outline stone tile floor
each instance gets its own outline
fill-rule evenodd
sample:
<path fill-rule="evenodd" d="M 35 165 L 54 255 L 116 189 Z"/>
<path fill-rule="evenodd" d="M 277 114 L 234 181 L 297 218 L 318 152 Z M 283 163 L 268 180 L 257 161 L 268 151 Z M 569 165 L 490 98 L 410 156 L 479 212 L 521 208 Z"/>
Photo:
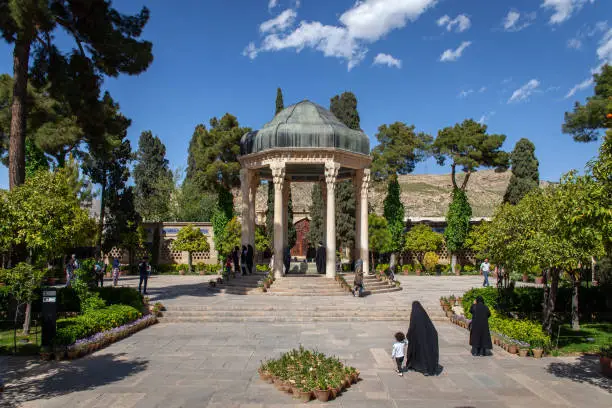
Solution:
<path fill-rule="evenodd" d="M 612 380 L 600 376 L 598 362 L 594 357 L 532 359 L 512 356 L 497 348 L 492 357 L 476 358 L 470 355 L 466 330 L 446 323 L 437 323 L 440 340 L 440 362 L 445 368 L 439 377 L 426 377 L 413 372 L 399 378 L 393 371 L 394 364 L 389 355 L 394 331 L 406 331 L 409 315 L 403 322 L 322 322 L 301 324 L 247 323 L 206 323 L 158 324 L 80 360 L 59 362 L 43 362 L 21 358 L 0 358 L 0 373 L 6 384 L 6 390 L 0 397 L 0 407 L 85 407 L 89 408 L 154 407 L 164 408 L 185 407 L 295 407 L 304 405 L 260 380 L 256 372 L 261 360 L 272 357 L 301 344 L 337 356 L 361 370 L 363 380 L 326 405 L 348 407 L 500 407 L 612 407 Z M 279 302 L 288 308 L 297 303 L 304 305 L 333 304 L 349 306 L 358 300 L 368 304 L 410 304 L 414 299 L 436 304 L 440 295 L 456 294 L 481 283 L 478 277 L 402 277 L 403 292 L 357 299 L 349 297 L 319 298 L 216 295 L 203 289 L 208 277 L 154 277 L 151 281 L 151 296 L 169 304 L 230 304 L 238 302 L 257 308 L 269 302 Z M 122 284 L 133 285 L 133 278 L 127 278 Z M 307 406 L 324 406 L 312 400 Z"/>

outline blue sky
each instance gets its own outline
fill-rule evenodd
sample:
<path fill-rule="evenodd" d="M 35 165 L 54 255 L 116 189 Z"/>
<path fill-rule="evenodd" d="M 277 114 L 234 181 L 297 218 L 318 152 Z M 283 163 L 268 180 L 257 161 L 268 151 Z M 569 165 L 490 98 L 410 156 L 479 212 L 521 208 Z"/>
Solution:
<path fill-rule="evenodd" d="M 140 76 L 106 80 L 105 86 L 120 104 L 123 112 L 133 120 L 129 135 L 135 149 L 140 132 L 150 129 L 165 142 L 172 168 L 186 168 L 188 143 L 195 125 L 229 112 L 237 116 L 241 125 L 259 128 L 273 117 L 276 88 L 282 87 L 286 106 L 306 98 L 327 107 L 332 96 L 348 89 L 357 95 L 362 127 L 374 144 L 377 127 L 400 120 L 434 135 L 442 128 L 472 117 L 487 124 L 490 132 L 508 135 L 504 148 L 510 151 L 518 139 L 526 137 L 534 141 L 542 179 L 557 181 L 562 173 L 574 168 L 582 169 L 587 161 L 596 155 L 599 143 L 579 144 L 560 132 L 564 112 L 592 93 L 591 72 L 612 58 L 612 17 L 612 0 L 525 0 L 503 1 L 467 0 L 341 0 L 286 0 L 162 1 L 125 0 L 114 4 L 124 13 L 136 12 L 144 3 L 152 12 L 143 37 L 153 42 L 154 62 L 148 71 Z M 12 48 L 0 42 L 0 72 L 12 72 Z M 417 173 L 442 173 L 450 171 L 430 160 L 417 166 Z M 0 168 L 0 188 L 8 185 L 6 167 Z"/>

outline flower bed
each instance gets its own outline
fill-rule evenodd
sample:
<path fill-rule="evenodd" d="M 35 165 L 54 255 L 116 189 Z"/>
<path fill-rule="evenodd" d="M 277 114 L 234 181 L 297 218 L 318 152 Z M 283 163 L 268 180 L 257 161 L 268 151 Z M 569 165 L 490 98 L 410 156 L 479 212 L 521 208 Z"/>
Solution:
<path fill-rule="evenodd" d="M 152 314 L 148 314 L 133 321 L 111 329 L 97 333 L 89 337 L 80 339 L 69 345 L 55 345 L 53 352 L 56 359 L 73 359 L 81 357 L 122 339 L 157 322 L 157 317 Z M 42 351 L 43 358 L 48 357 L 49 352 Z"/>
<path fill-rule="evenodd" d="M 359 371 L 353 367 L 345 366 L 336 357 L 328 357 L 319 352 L 307 350 L 300 346 L 299 350 L 294 349 L 281 355 L 280 359 L 264 361 L 258 371 L 262 380 L 273 383 L 279 390 L 293 394 L 294 398 L 307 402 L 315 396 L 320 401 L 327 401 L 331 398 L 335 398 L 341 391 L 349 387 L 359 379 Z"/>

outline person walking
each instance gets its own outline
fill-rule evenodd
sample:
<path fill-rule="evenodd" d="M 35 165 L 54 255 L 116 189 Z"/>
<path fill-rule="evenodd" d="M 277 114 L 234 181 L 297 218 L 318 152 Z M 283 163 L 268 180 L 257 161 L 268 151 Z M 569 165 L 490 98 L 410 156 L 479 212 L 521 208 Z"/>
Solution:
<path fill-rule="evenodd" d="M 285 270 L 285 274 L 288 274 L 290 269 L 291 258 L 290 249 L 289 247 L 286 247 L 284 251 L 283 262 Z"/>
<path fill-rule="evenodd" d="M 247 274 L 247 267 L 246 263 L 247 257 L 247 248 L 244 244 L 242 248 L 240 255 L 240 262 L 241 272 L 243 276 Z"/>
<path fill-rule="evenodd" d="M 254 250 L 252 245 L 250 243 L 247 247 L 246 263 L 248 272 L 250 274 L 254 273 L 253 272 L 254 251 Z"/>
<path fill-rule="evenodd" d="M 114 256 L 116 257 L 113 258 L 112 265 L 112 266 L 113 286 L 117 286 L 120 273 L 120 263 L 118 257 Z"/>
<path fill-rule="evenodd" d="M 235 278 L 237 274 L 238 276 L 240 273 L 240 250 L 239 246 L 235 246 L 233 251 L 231 255 L 234 268 L 233 277 Z"/>
<path fill-rule="evenodd" d="M 480 265 L 480 271 L 483 276 L 484 276 L 483 287 L 488 287 L 489 285 L 488 277 L 490 270 L 490 264 L 488 258 L 485 258 L 484 262 Z"/>
<path fill-rule="evenodd" d="M 94 266 L 94 277 L 96 285 L 96 286 L 103 287 L 103 283 L 105 271 L 105 265 L 102 260 L 101 258 L 97 257 Z"/>
<path fill-rule="evenodd" d="M 408 343 L 408 347 L 406 365 L 406 369 L 411 369 L 422 373 L 427 376 L 438 375 L 441 371 L 439 364 L 439 354 L 438 335 L 434 325 L 420 302 L 414 300 L 412 307 L 409 330 L 406 336 Z"/>
<path fill-rule="evenodd" d="M 319 246 L 316 251 L 315 259 L 317 271 L 318 274 L 322 274 L 325 273 L 326 263 L 326 249 L 324 245 L 323 246 L 323 241 L 319 241 Z"/>
<path fill-rule="evenodd" d="M 489 354 L 489 350 L 493 349 L 489 328 L 488 320 L 491 314 L 489 309 L 485 304 L 482 296 L 478 296 L 470 308 L 470 312 L 472 315 L 472 320 L 470 324 L 470 338 L 469 343 L 472 347 L 471 352 L 473 356 L 485 356 Z"/>
<path fill-rule="evenodd" d="M 70 259 L 68 261 L 65 268 L 66 270 L 66 287 L 70 287 L 72 281 L 74 277 L 74 272 L 79 266 L 77 259 L 75 254 L 72 254 Z"/>
<path fill-rule="evenodd" d="M 138 266 L 140 280 L 139 281 L 139 292 L 145 294 L 147 294 L 147 284 L 149 273 L 148 257 L 144 256 Z M 144 282 L 144 293 L 142 290 L 142 285 Z"/>
<path fill-rule="evenodd" d="M 355 262 L 355 274 L 354 283 L 353 296 L 361 297 L 363 293 L 363 278 L 364 280 L 363 271 L 363 261 L 360 259 Z"/>
<path fill-rule="evenodd" d="M 396 372 L 399 376 L 403 376 L 403 371 L 402 366 L 405 355 L 405 351 L 404 351 L 406 343 L 404 334 L 401 332 L 397 332 L 394 336 L 396 340 L 392 347 L 392 351 L 391 356 L 395 360 L 397 367 Z"/>

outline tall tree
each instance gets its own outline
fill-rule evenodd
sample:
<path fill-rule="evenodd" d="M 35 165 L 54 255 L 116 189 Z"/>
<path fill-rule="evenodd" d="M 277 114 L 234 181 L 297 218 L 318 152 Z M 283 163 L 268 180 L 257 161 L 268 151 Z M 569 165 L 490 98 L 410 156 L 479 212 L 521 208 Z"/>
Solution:
<path fill-rule="evenodd" d="M 356 201 L 354 185 L 350 182 L 340 182 L 336 184 L 335 195 L 335 199 L 337 247 L 348 248 L 352 250 L 355 243 L 356 209 Z M 357 97 L 351 92 L 345 92 L 340 95 L 333 96 L 330 101 L 330 111 L 343 123 L 348 127 L 354 130 L 360 130 L 360 118 L 357 109 Z"/>
<path fill-rule="evenodd" d="M 510 155 L 510 159 L 512 174 L 510 181 L 504 196 L 504 201 L 512 204 L 516 204 L 530 191 L 539 186 L 539 173 L 538 169 L 539 163 L 535 155 L 535 146 L 530 140 L 523 138 L 517 142 L 513 151 Z"/>
<path fill-rule="evenodd" d="M 404 219 L 405 213 L 405 209 L 401 199 L 400 187 L 397 175 L 391 175 L 388 185 L 388 191 L 383 203 L 384 209 L 384 217 L 387 221 L 389 230 L 391 234 L 392 239 L 390 247 L 388 248 L 391 253 L 390 267 L 393 271 L 397 264 L 398 253 L 402 251 L 404 247 L 405 233 L 404 235 L 405 224 Z"/>
<path fill-rule="evenodd" d="M 288 242 L 288 246 L 290 249 L 294 247 L 297 241 L 297 232 L 294 223 L 293 205 L 292 198 L 291 188 L 289 188 L 288 206 L 287 213 L 287 224 Z"/>
<path fill-rule="evenodd" d="M 311 205 L 309 210 L 310 218 L 309 231 L 307 235 L 307 239 L 311 246 L 316 247 L 319 242 L 323 240 L 324 235 L 323 222 L 324 204 L 321 187 L 319 183 L 314 183 L 313 186 L 311 196 Z"/>
<path fill-rule="evenodd" d="M 276 115 L 284 109 L 284 104 L 282 91 L 280 87 L 278 89 L 277 87 L 276 104 L 276 108 L 275 115 Z"/>
<path fill-rule="evenodd" d="M 14 79 L 9 150 L 9 182 L 11 189 L 23 183 L 25 176 L 25 145 L 27 110 L 27 89 L 31 54 L 35 56 L 32 66 L 32 76 L 38 80 L 44 77 L 53 84 L 52 94 L 61 93 L 68 96 L 67 86 L 78 93 L 89 92 L 97 97 L 102 75 L 117 77 L 119 73 L 136 74 L 143 72 L 152 61 L 152 43 L 138 40 L 149 17 L 148 9 L 144 8 L 134 16 L 124 15 L 115 10 L 107 0 L 68 0 L 63 2 L 51 1 L 16 1 L 2 0 L 0 4 L 0 30 L 4 39 L 13 46 L 13 73 Z M 68 35 L 74 38 L 76 45 L 67 55 L 63 55 L 53 41 L 57 27 L 61 27 Z M 86 120 L 92 120 L 84 115 L 76 115 Z"/>
<path fill-rule="evenodd" d="M 572 135 L 575 141 L 580 142 L 592 142 L 598 139 L 604 129 L 612 127 L 612 116 L 608 116 L 612 111 L 612 65 L 604 65 L 600 74 L 594 74 L 594 95 L 588 98 L 586 103 L 583 105 L 576 101 L 573 112 L 565 112 L 565 121 L 562 127 L 563 132 Z"/>
<path fill-rule="evenodd" d="M 272 248 L 274 243 L 273 239 L 274 231 L 274 187 L 272 181 L 268 179 L 267 186 L 267 199 L 266 222 L 266 235 L 268 239 L 269 243 L 269 247 Z"/>
<path fill-rule="evenodd" d="M 400 122 L 396 122 L 390 125 L 383 125 L 379 127 L 376 136 L 379 143 L 372 151 L 373 160 L 372 167 L 372 175 L 377 181 L 386 180 L 390 175 L 399 174 L 403 175 L 411 173 L 414 169 L 417 163 L 424 160 L 428 157 L 433 139 L 430 135 L 422 132 L 416 133 L 414 125 L 409 125 Z"/>
<path fill-rule="evenodd" d="M 370 212 L 368 219 L 369 228 L 368 229 L 369 249 L 371 256 L 371 270 L 375 272 L 376 268 L 375 259 L 376 259 L 375 254 L 385 253 L 389 251 L 392 245 L 392 236 L 386 219 Z"/>
<path fill-rule="evenodd" d="M 457 252 L 462 249 L 468 236 L 472 211 L 471 207 L 468 201 L 467 195 L 464 190 L 458 188 L 454 188 L 452 194 L 452 199 L 446 216 L 447 226 L 444 233 L 445 240 L 447 248 L 451 256 L 451 269 L 455 273 L 457 260 Z"/>
<path fill-rule="evenodd" d="M 495 167 L 497 171 L 506 171 L 508 164 L 508 154 L 500 149 L 507 136 L 495 134 L 491 135 L 487 134 L 487 126 L 476 122 L 470 118 L 460 124 L 440 130 L 433 144 L 433 152 L 439 165 L 444 165 L 447 160 L 451 162 L 451 176 L 453 189 L 459 188 L 465 192 L 471 174 L 481 167 Z M 457 166 L 461 166 L 465 176 L 461 186 L 457 185 L 456 172 Z"/>
<path fill-rule="evenodd" d="M 26 140 L 25 151 L 25 156 L 26 160 L 25 167 L 26 173 L 26 178 L 32 177 L 37 171 L 42 170 L 49 170 L 49 164 L 47 159 L 43 151 L 36 146 L 32 140 Z"/>
<path fill-rule="evenodd" d="M 136 209 L 145 221 L 163 221 L 168 219 L 170 210 L 170 196 L 172 192 L 173 182 L 173 175 L 169 168 L 169 163 L 165 156 L 166 152 L 165 146 L 158 136 L 154 136 L 149 130 L 141 133 L 139 141 L 139 148 L 136 154 L 136 159 L 137 163 L 134 168 L 135 196 L 135 201 Z"/>

